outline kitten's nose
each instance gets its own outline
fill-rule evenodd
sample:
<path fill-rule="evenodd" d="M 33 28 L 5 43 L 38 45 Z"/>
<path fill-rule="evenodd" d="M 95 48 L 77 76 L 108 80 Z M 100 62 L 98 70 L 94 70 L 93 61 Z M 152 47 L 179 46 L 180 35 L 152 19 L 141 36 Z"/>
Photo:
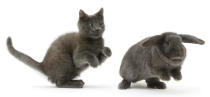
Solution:
<path fill-rule="evenodd" d="M 94 30 L 97 32 L 98 32 L 101 30 L 99 29 Z"/>

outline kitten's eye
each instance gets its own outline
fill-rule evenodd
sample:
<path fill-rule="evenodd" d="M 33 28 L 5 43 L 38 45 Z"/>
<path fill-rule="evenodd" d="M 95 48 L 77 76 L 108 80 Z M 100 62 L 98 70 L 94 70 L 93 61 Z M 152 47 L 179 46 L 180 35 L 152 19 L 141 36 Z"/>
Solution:
<path fill-rule="evenodd" d="M 102 23 L 99 24 L 100 27 L 104 27 L 104 24 Z"/>
<path fill-rule="evenodd" d="M 102 26 L 105 24 L 101 23 L 99 24 Z"/>
<path fill-rule="evenodd" d="M 91 23 L 88 24 L 90 25 L 88 26 L 93 27 L 93 24 Z"/>

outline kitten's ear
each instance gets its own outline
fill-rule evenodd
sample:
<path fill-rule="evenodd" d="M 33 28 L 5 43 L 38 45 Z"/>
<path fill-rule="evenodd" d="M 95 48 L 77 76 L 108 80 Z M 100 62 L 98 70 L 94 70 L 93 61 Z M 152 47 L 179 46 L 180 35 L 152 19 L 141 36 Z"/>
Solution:
<path fill-rule="evenodd" d="M 103 17 L 103 16 L 104 11 L 102 7 L 97 14 L 99 16 Z"/>
<path fill-rule="evenodd" d="M 145 47 L 149 47 L 157 44 L 161 41 L 162 38 L 163 40 L 163 35 L 157 35 L 152 37 L 151 37 L 143 43 L 144 48 Z"/>
<path fill-rule="evenodd" d="M 87 17 L 87 15 L 84 11 L 80 9 L 79 13 L 79 17 L 82 18 Z"/>

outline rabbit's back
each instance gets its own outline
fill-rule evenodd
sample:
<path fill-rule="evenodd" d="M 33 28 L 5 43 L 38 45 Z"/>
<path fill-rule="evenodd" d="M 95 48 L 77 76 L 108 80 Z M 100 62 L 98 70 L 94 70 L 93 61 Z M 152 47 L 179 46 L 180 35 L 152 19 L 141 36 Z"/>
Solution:
<path fill-rule="evenodd" d="M 145 40 L 149 39 L 147 37 L 146 39 L 139 42 L 131 47 L 126 53 L 122 61 L 120 69 L 120 74 L 123 78 L 128 80 L 131 81 L 136 81 L 144 79 L 146 77 L 151 76 L 151 72 L 149 66 L 151 57 L 150 54 L 150 48 L 146 48 L 142 46 L 142 44 Z"/>

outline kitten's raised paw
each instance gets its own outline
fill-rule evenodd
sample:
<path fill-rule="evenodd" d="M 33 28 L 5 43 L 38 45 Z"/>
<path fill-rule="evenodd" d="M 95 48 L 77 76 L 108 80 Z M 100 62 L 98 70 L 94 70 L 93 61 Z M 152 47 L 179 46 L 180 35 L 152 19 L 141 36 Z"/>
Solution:
<path fill-rule="evenodd" d="M 112 54 L 111 49 L 107 47 L 106 48 L 105 46 L 104 51 L 105 56 L 110 57 Z"/>
<path fill-rule="evenodd" d="M 158 89 L 165 89 L 166 87 L 165 83 L 161 82 L 154 82 L 152 83 L 147 83 L 147 87 L 149 88 Z"/>
<path fill-rule="evenodd" d="M 89 61 L 89 65 L 93 67 L 94 68 L 95 68 L 100 64 L 98 59 L 95 58 Z"/>
<path fill-rule="evenodd" d="M 130 87 L 131 84 L 132 83 L 125 80 L 121 80 L 123 81 L 119 84 L 118 88 L 121 89 L 126 89 Z"/>

